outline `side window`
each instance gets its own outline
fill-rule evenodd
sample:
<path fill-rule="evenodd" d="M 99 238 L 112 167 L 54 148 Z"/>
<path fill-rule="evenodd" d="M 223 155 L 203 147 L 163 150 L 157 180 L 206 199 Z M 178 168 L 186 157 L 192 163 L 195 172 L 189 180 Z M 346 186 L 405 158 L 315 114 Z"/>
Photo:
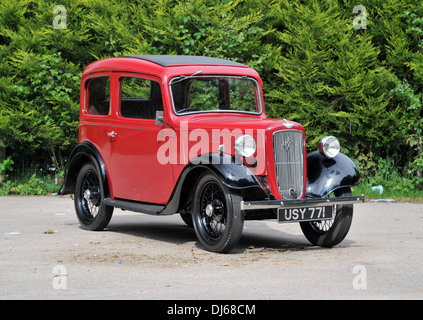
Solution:
<path fill-rule="evenodd" d="M 120 115 L 127 118 L 150 119 L 155 119 L 156 111 L 163 111 L 163 105 L 160 84 L 155 81 L 132 77 L 122 77 L 120 80 L 120 86 L 121 90 L 120 95 Z"/>
<path fill-rule="evenodd" d="M 110 79 L 107 75 L 102 77 L 97 77 L 92 79 L 88 82 L 86 90 L 87 90 L 85 109 L 88 114 L 95 115 L 108 115 L 110 108 Z"/>

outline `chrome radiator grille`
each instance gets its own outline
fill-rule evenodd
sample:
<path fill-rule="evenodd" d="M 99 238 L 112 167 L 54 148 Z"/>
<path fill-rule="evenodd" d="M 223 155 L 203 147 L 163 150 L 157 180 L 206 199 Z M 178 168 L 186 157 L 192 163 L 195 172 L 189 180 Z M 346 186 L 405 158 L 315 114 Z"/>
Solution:
<path fill-rule="evenodd" d="M 285 199 L 296 199 L 301 198 L 303 192 L 304 172 L 304 155 L 303 136 L 301 131 L 293 130 L 282 130 L 274 133 L 273 138 L 274 158 L 277 182 L 280 194 Z"/>

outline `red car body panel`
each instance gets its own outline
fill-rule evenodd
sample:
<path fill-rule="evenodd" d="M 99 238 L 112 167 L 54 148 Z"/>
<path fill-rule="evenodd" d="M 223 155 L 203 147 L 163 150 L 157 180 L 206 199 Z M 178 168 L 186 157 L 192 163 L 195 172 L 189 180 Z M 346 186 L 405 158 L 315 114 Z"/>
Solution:
<path fill-rule="evenodd" d="M 256 71 L 245 66 L 212 65 L 164 66 L 140 59 L 123 57 L 97 61 L 88 66 L 82 74 L 79 142 L 90 141 L 99 151 L 104 161 L 109 179 L 109 186 L 112 199 L 118 198 L 151 203 L 164 204 L 168 202 L 177 181 L 186 164 L 199 154 L 200 149 L 195 152 L 188 152 L 199 142 L 188 140 L 188 145 L 178 144 L 176 156 L 178 162 L 172 165 L 162 165 L 157 160 L 157 153 L 160 147 L 166 141 L 157 141 L 159 131 L 170 127 L 167 125 L 157 126 L 154 119 L 132 119 L 122 118 L 118 112 L 119 90 L 119 78 L 126 75 L 139 76 L 161 83 L 165 123 L 169 124 L 175 131 L 177 141 L 183 140 L 184 136 L 196 129 L 205 130 L 209 135 L 209 151 L 218 152 L 216 147 L 223 142 L 225 134 L 231 136 L 233 145 L 234 139 L 247 131 L 253 133 L 256 140 L 258 132 L 262 135 L 265 151 L 265 164 L 261 164 L 261 175 L 266 176 L 266 181 L 275 199 L 281 199 L 276 182 L 272 143 L 274 131 L 286 129 L 283 120 L 266 118 L 262 90 L 262 80 Z M 182 74 L 189 75 L 200 71 L 205 75 L 225 75 L 251 77 L 259 84 L 262 109 L 260 114 L 228 113 L 224 112 L 192 114 L 180 116 L 173 113 L 169 83 L 172 78 Z M 105 75 L 110 77 L 111 106 L 109 115 L 105 116 L 88 115 L 85 103 L 87 81 L 95 77 Z M 221 141 L 213 141 L 212 135 L 215 128 L 225 128 L 220 134 Z M 303 126 L 293 122 L 291 130 L 300 130 L 305 138 Z M 233 148 L 229 147 L 224 153 L 233 154 Z M 306 155 L 304 142 L 304 168 L 306 168 Z M 305 172 L 302 195 L 305 195 Z M 115 137 L 108 137 L 109 132 L 115 132 Z"/>

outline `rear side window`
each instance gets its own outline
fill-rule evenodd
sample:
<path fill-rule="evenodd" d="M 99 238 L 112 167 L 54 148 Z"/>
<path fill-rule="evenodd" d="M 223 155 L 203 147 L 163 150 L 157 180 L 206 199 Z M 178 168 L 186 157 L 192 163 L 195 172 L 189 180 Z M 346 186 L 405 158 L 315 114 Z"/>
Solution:
<path fill-rule="evenodd" d="M 160 84 L 155 81 L 133 77 L 122 77 L 120 80 L 120 86 L 121 90 L 120 97 L 120 115 L 126 118 L 149 119 L 155 119 L 156 115 L 156 111 L 163 111 L 163 105 Z"/>
<path fill-rule="evenodd" d="M 86 90 L 87 90 L 86 99 L 85 109 L 88 114 L 95 115 L 108 115 L 110 108 L 110 79 L 107 75 L 103 77 L 97 77 L 90 80 L 88 82 Z"/>

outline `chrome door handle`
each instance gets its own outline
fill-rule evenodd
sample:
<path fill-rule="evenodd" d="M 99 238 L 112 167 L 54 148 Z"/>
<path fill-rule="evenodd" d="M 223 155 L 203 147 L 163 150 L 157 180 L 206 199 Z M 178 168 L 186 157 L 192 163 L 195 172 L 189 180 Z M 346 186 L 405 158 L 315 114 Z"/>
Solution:
<path fill-rule="evenodd" d="M 112 138 L 115 138 L 116 136 L 116 132 L 112 131 L 110 132 L 108 132 L 107 135 Z"/>

